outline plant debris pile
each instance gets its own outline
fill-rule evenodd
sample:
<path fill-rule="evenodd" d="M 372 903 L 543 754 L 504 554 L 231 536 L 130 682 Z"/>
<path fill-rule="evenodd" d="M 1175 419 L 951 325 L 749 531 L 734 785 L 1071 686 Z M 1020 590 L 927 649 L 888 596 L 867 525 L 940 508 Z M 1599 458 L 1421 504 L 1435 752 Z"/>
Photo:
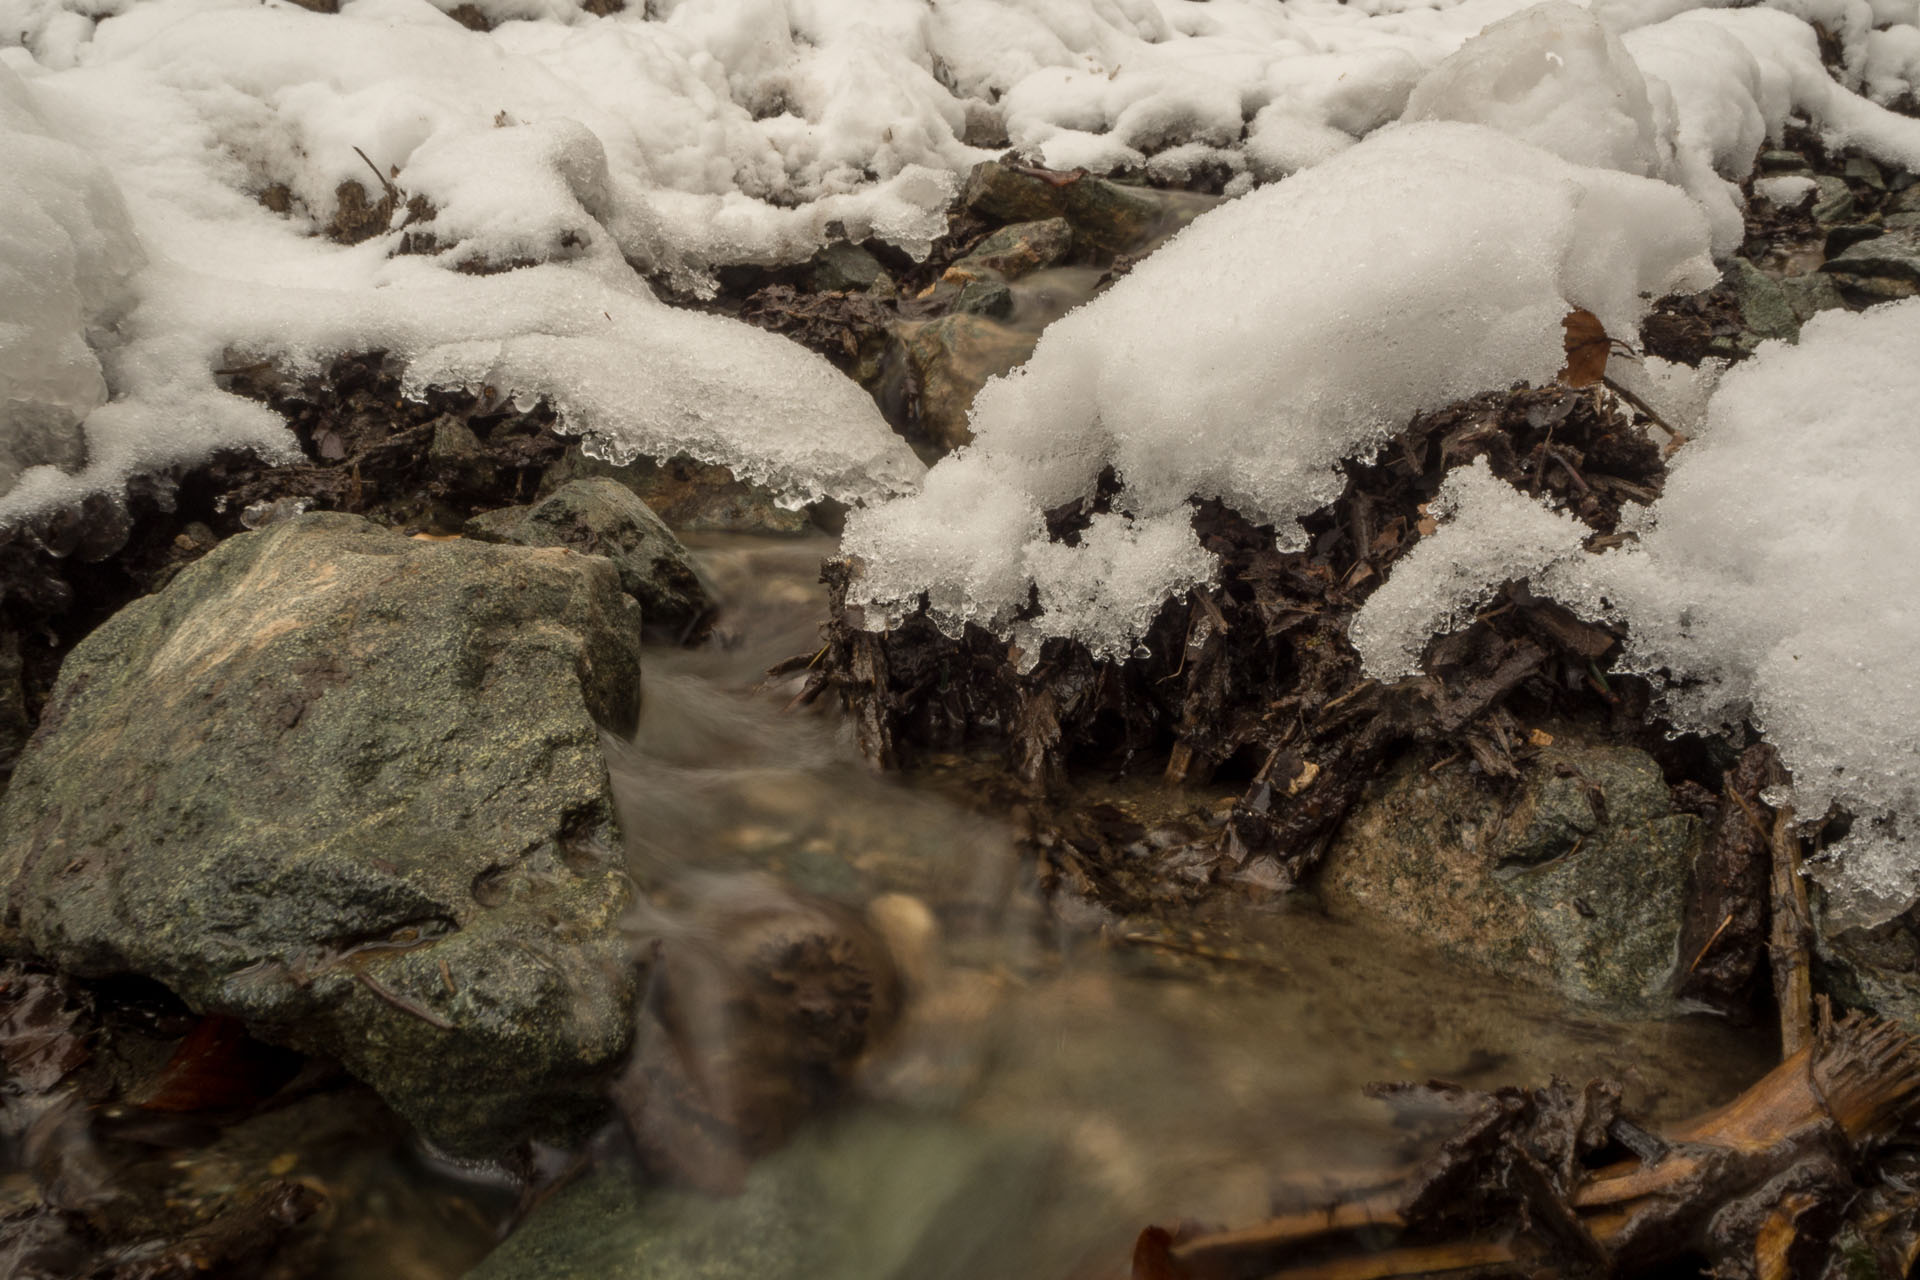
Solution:
<path fill-rule="evenodd" d="M 1240 799 L 1198 863 L 1191 847 L 1178 851 L 1179 879 L 1190 885 L 1244 874 L 1277 889 L 1292 885 L 1313 864 L 1321 844 L 1389 755 L 1410 742 L 1444 742 L 1468 753 L 1491 779 L 1516 778 L 1515 755 L 1529 751 L 1527 724 L 1551 714 L 1602 713 L 1637 735 L 1647 694 L 1636 682 L 1608 682 L 1603 668 L 1619 637 L 1512 583 L 1472 626 L 1429 646 L 1425 676 L 1387 686 L 1365 676 L 1345 634 L 1353 614 L 1429 523 L 1423 508 L 1449 469 L 1483 456 L 1497 475 L 1532 492 L 1552 495 L 1593 529 L 1590 546 L 1608 544 L 1625 503 L 1652 501 L 1665 475 L 1660 448 L 1604 390 L 1558 386 L 1486 395 L 1417 418 L 1370 462 L 1349 464 L 1343 496 L 1307 522 L 1309 545 L 1300 552 L 1278 552 L 1272 530 L 1250 524 L 1217 503 L 1202 504 L 1193 518 L 1202 543 L 1221 560 L 1220 584 L 1166 604 L 1131 662 L 1102 664 L 1068 640 L 1049 641 L 1031 672 L 1022 676 L 1007 643 L 976 627 L 952 641 L 919 616 L 890 633 L 867 633 L 844 607 L 851 564 L 827 566 L 836 614 L 806 696 L 832 690 L 851 708 L 863 749 L 887 767 L 910 763 L 917 754 L 997 748 L 1034 797 L 1058 791 L 1071 771 L 1126 770 L 1150 760 L 1173 781 L 1245 783 Z M 1133 895 L 1114 873 L 1119 849 L 1066 843 L 1051 859 L 1075 886 L 1125 904 Z M 1070 543 L 1104 504 L 1099 498 L 1048 513 L 1051 536 Z"/>

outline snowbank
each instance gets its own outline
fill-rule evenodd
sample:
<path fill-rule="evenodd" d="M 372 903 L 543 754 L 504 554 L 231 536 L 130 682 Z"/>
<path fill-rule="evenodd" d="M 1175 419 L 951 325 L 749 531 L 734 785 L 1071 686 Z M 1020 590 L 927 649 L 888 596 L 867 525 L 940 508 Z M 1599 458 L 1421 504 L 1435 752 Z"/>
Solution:
<path fill-rule="evenodd" d="M 109 174 L 85 152 L 51 137 L 20 80 L 0 65 L 0 172 L 9 175 L 0 224 L 0 493 L 13 485 L 22 469 L 40 462 L 76 465 L 84 456 L 80 424 L 108 397 L 98 349 L 113 342 L 111 328 L 130 301 L 128 278 L 143 260 L 126 211 Z"/>
<path fill-rule="evenodd" d="M 569 423 L 610 453 L 686 451 L 776 484 L 791 498 L 873 499 L 912 485 L 916 466 L 860 398 L 833 391 L 819 361 L 745 332 L 655 309 L 624 275 L 630 265 L 699 291 L 716 265 L 800 260 L 833 236 L 883 239 L 918 254 L 938 235 L 958 176 L 1008 143 L 1051 165 L 1227 173 L 1231 192 L 1328 161 L 1397 117 L 1478 121 L 1592 167 L 1673 180 L 1707 206 L 1722 251 L 1738 228 L 1734 190 L 1761 135 L 1794 109 L 1896 163 L 1920 156 L 1920 135 L 1822 74 L 1808 16 L 1840 35 L 1853 73 L 1895 97 L 1912 66 L 1896 33 L 1878 30 L 1909 0 L 1777 0 L 1777 10 L 1688 13 L 1686 0 L 1595 0 L 1593 16 L 1564 3 L 1525 13 L 1525 0 L 1342 3 L 1324 0 L 654 0 L 609 14 L 574 0 L 349 0 L 331 15 L 274 0 L 0 0 L 0 53 L 53 136 L 91 156 L 119 187 L 153 268 L 127 278 L 126 345 L 97 358 L 99 381 L 66 393 L 68 419 L 87 409 L 87 471 L 36 471 L 0 498 L 0 520 L 220 445 L 284 452 L 288 437 L 258 408 L 220 395 L 208 375 L 229 348 L 306 358 L 386 340 L 442 377 L 506 378 L 508 393 L 554 395 Z M 52 272 L 31 282 L 54 314 L 106 317 Z M 472 286 L 443 278 L 453 268 L 518 266 L 509 285 Z M 343 248 L 316 236 L 355 210 L 366 242 Z M 1139 553 L 1141 530 L 1111 536 L 1115 567 Z M 403 247 L 433 249 L 424 264 L 396 256 Z M 1361 442 L 1343 425 L 1329 449 Z"/>
<path fill-rule="evenodd" d="M 1824 313 L 1804 327 L 1798 347 L 1772 342 L 1725 376 L 1709 405 L 1702 436 L 1676 453 L 1664 494 L 1642 517 L 1638 541 L 1598 557 L 1580 551 L 1585 528 L 1475 468 L 1451 475 L 1441 495 L 1448 523 L 1402 560 L 1356 618 L 1352 635 L 1370 671 L 1386 678 L 1409 673 L 1428 637 L 1469 620 L 1471 607 L 1506 579 L 1531 576 L 1535 588 L 1630 629 L 1624 667 L 1656 678 L 1668 714 L 1680 725 L 1714 731 L 1748 720 L 1774 743 L 1794 777 L 1791 799 L 1802 816 L 1816 817 L 1837 803 L 1859 819 L 1826 870 L 1838 923 L 1878 923 L 1920 897 L 1920 680 L 1913 664 L 1920 626 L 1920 438 L 1911 407 L 1920 401 L 1920 299 L 1857 314 Z"/>
<path fill-rule="evenodd" d="M 1705 219 L 1680 189 L 1649 179 L 1575 164 L 1480 125 L 1424 122 L 1380 131 L 1330 161 L 1205 215 L 1101 298 L 1048 328 L 1026 368 L 987 386 L 974 405 L 974 445 L 934 467 L 920 495 L 850 519 L 843 546 L 866 563 L 851 597 L 879 618 L 898 617 L 926 591 L 932 617 L 949 629 L 973 621 L 1034 643 L 1051 635 L 1077 636 L 1102 653 L 1126 653 L 1160 601 L 1211 573 L 1190 528 L 1190 498 L 1216 498 L 1297 540 L 1297 521 L 1339 495 L 1341 460 L 1369 452 L 1417 412 L 1513 382 L 1550 380 L 1564 360 L 1562 318 L 1576 306 L 1594 312 L 1610 333 L 1631 338 L 1652 297 L 1713 282 Z M 1048 543 L 1042 512 L 1090 494 L 1107 467 L 1121 480 L 1114 518 L 1076 549 Z M 1021 620 L 1032 586 L 1040 591 L 1041 614 Z"/>

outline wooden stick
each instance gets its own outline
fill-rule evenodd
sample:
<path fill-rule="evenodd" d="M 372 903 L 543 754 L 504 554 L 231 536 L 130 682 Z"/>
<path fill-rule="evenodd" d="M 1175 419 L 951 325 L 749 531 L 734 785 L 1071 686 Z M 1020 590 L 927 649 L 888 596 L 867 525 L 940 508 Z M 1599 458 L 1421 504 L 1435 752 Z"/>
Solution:
<path fill-rule="evenodd" d="M 1783 1057 L 1791 1058 L 1811 1043 L 1813 1026 L 1809 947 L 1811 924 L 1804 880 L 1800 873 L 1799 845 L 1793 829 L 1793 809 L 1785 806 L 1779 810 L 1770 838 L 1772 850 L 1770 957 Z"/>

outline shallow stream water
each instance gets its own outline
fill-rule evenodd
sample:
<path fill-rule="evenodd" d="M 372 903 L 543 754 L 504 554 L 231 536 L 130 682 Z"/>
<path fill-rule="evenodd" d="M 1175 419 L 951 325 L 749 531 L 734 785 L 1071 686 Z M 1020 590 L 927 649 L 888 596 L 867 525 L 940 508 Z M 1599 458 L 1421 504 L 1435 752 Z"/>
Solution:
<path fill-rule="evenodd" d="M 650 651 L 642 722 L 633 740 L 607 747 L 636 881 L 651 889 L 643 917 L 670 922 L 690 896 L 793 890 L 864 910 L 877 898 L 923 906 L 921 944 L 908 960 L 913 991 L 902 1025 L 864 1067 L 858 1096 L 756 1166 L 738 1200 L 647 1189 L 619 1158 L 551 1197 L 478 1269 L 476 1278 L 819 1276 L 821 1280 L 992 1274 L 1062 1280 L 1125 1276 L 1132 1237 L 1148 1223 L 1248 1224 L 1268 1215 L 1275 1198 L 1398 1167 L 1416 1153 L 1361 1090 L 1369 1081 L 1441 1078 L 1480 1087 L 1608 1076 L 1623 1083 L 1629 1108 L 1661 1121 L 1727 1100 L 1773 1065 L 1768 1039 L 1711 1020 L 1608 1022 L 1371 928 L 1288 900 L 1248 901 L 1143 925 L 1090 913 L 1069 929 L 1040 907 L 1005 828 L 951 794 L 966 774 L 903 780 L 873 773 L 831 710 L 790 710 L 795 684 L 762 687 L 769 664 L 816 647 L 825 604 L 817 570 L 832 541 L 733 538 L 696 541 L 694 551 L 726 605 L 715 640 L 699 649 Z M 440 1206 L 436 1240 L 384 1275 L 459 1276 L 485 1247 L 486 1213 Z M 1110 786 L 1104 800 L 1147 807 L 1170 799 L 1151 777 Z M 436 1183 L 413 1203 L 472 1200 L 476 1193 Z"/>

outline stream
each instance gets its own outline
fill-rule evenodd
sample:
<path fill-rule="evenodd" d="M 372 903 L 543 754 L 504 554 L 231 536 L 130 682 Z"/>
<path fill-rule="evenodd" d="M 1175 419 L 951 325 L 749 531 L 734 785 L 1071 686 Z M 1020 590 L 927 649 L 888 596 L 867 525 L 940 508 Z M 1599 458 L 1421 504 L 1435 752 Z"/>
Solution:
<path fill-rule="evenodd" d="M 1006 830 L 962 803 L 965 768 L 902 779 L 875 775 L 831 711 L 785 711 L 794 687 L 760 688 L 768 665 L 815 646 L 825 601 L 816 574 L 833 541 L 732 536 L 689 540 L 725 607 L 714 642 L 693 650 L 650 650 L 643 716 L 633 741 L 607 743 L 633 872 L 653 901 L 641 914 L 668 929 L 684 902 L 735 893 L 802 893 L 865 909 L 876 902 L 913 923 L 909 1005 L 899 1028 L 863 1066 L 856 1097 L 754 1167 L 737 1199 L 647 1188 L 618 1151 L 544 1201 L 473 1274 L 477 1280 L 559 1280 L 563 1277 L 917 1277 L 998 1274 L 1061 1280 L 1125 1276 L 1132 1238 L 1146 1224 L 1256 1222 L 1282 1198 L 1406 1163 L 1418 1149 L 1361 1090 L 1371 1081 L 1445 1079 L 1474 1088 L 1605 1076 L 1621 1082 L 1629 1109 L 1661 1121 L 1727 1100 L 1773 1065 L 1771 1038 L 1708 1018 L 1643 1023 L 1606 1021 L 1301 902 L 1249 902 L 1141 924 L 1041 908 Z M 389 1223 L 336 1265 L 337 1275 L 459 1276 L 490 1247 L 505 1213 L 506 1192 L 406 1161 L 376 1170 Z M 1130 779 L 1113 788 L 1119 802 L 1151 807 L 1162 786 Z"/>

